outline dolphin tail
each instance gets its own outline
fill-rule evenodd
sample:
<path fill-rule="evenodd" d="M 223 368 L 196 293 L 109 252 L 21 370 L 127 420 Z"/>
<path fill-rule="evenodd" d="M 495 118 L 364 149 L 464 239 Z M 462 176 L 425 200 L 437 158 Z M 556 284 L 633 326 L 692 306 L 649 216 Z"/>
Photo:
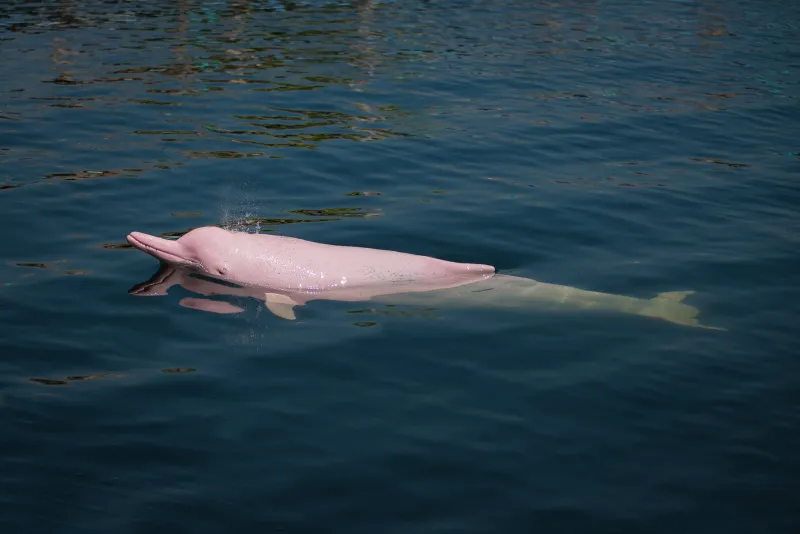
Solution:
<path fill-rule="evenodd" d="M 664 292 L 649 300 L 639 314 L 650 317 L 659 318 L 676 324 L 700 328 L 725 331 L 725 328 L 711 326 L 701 325 L 697 318 L 699 311 L 696 307 L 683 303 L 685 298 L 695 293 L 695 291 L 680 291 Z"/>

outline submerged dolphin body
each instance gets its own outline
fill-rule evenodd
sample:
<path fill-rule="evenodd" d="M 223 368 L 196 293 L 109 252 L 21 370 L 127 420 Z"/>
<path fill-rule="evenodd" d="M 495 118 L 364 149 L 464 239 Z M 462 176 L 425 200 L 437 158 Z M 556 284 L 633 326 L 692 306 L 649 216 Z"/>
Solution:
<path fill-rule="evenodd" d="M 498 274 L 488 265 L 455 263 L 428 257 L 383 250 L 322 244 L 294 238 L 226 231 L 215 227 L 204 227 L 192 231 L 175 241 L 135 232 L 128 236 L 129 243 L 160 260 L 163 265 L 149 281 L 134 286 L 129 292 L 138 295 L 164 295 L 171 286 L 178 285 L 203 296 L 224 295 L 255 298 L 264 301 L 271 312 L 285 319 L 295 319 L 294 307 L 313 300 L 374 301 L 398 304 L 517 309 L 549 307 L 610 311 L 656 318 L 680 325 L 718 329 L 701 325 L 697 321 L 698 310 L 682 301 L 694 291 L 663 292 L 651 300 L 584 290 L 578 288 L 540 282 L 526 278 Z M 223 301 L 198 298 L 184 298 L 180 305 L 217 313 L 238 313 L 243 309 Z"/>

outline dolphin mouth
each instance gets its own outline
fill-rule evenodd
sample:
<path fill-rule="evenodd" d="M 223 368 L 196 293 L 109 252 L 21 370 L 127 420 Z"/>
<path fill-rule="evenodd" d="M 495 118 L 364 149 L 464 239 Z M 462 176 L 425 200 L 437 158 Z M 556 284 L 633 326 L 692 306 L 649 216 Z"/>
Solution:
<path fill-rule="evenodd" d="M 127 241 L 136 248 L 166 263 L 201 268 L 201 266 L 198 262 L 187 257 L 183 252 L 183 247 L 176 241 L 172 241 L 139 232 L 131 232 L 127 237 Z"/>

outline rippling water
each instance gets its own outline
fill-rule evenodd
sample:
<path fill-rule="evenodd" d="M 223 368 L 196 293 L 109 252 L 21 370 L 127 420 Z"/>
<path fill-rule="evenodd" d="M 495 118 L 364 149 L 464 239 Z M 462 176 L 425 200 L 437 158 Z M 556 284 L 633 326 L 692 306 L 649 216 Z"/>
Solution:
<path fill-rule="evenodd" d="M 368 1 L 4 1 L 0 7 L 0 407 L 0 525 L 4 533 L 174 532 L 800 532 L 800 381 L 797 338 L 800 226 L 800 5 L 784 1 Z M 158 265 L 124 241 L 131 230 L 173 237 L 207 224 L 496 265 L 501 272 L 590 290 L 648 298 L 664 291 L 689 290 L 703 321 L 725 331 L 694 329 L 638 316 L 560 309 L 509 311 L 317 301 L 297 309 L 298 321 L 283 321 L 256 301 L 232 301 L 246 312 L 221 316 L 179 306 L 189 292 L 176 287 L 164 298 L 138 298 L 127 291 L 152 276 Z"/>

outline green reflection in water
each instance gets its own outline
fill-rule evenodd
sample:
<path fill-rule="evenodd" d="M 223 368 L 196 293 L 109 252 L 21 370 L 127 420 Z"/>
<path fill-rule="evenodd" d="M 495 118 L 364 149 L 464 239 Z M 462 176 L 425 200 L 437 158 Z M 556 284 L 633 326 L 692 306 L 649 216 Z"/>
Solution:
<path fill-rule="evenodd" d="M 74 382 L 81 382 L 109 378 L 118 378 L 126 376 L 122 374 L 110 373 L 94 373 L 87 375 L 80 375 L 68 376 L 63 379 L 55 379 L 35 377 L 27 379 L 31 382 L 42 385 L 49 386 L 67 386 Z"/>
<path fill-rule="evenodd" d="M 83 2 L 62 0 L 55 10 L 29 3 L 16 3 L 0 6 L 0 18 L 22 21 L 6 27 L 8 40 L 15 41 L 19 33 L 52 35 L 52 49 L 46 54 L 39 81 L 56 87 L 52 96 L 31 95 L 29 101 L 51 108 L 55 105 L 66 121 L 81 122 L 74 114 L 84 114 L 87 125 L 94 120 L 88 115 L 113 107 L 121 116 L 136 117 L 125 133 L 143 138 L 136 145 L 147 150 L 164 151 L 164 161 L 146 161 L 129 149 L 123 151 L 131 160 L 119 165 L 143 171 L 167 170 L 193 159 L 281 158 L 289 148 L 316 149 L 332 141 L 371 142 L 420 135 L 419 124 L 410 132 L 408 118 L 423 116 L 421 111 L 405 110 L 394 104 L 358 102 L 382 70 L 403 70 L 403 65 L 419 60 L 382 45 L 383 37 L 374 27 L 374 15 L 383 10 L 390 17 L 392 5 L 369 2 L 311 4 L 238 2 L 202 7 L 185 0 L 158 5 L 146 3 L 135 6 L 104 4 L 103 9 L 87 9 Z M 93 147 L 99 160 L 106 150 L 116 155 L 127 141 L 119 134 L 106 137 L 100 130 L 84 133 L 81 144 Z M 230 142 L 262 147 L 252 151 L 231 149 Z M 149 127 L 164 121 L 181 123 L 180 129 Z M 79 170 L 64 180 L 89 178 L 86 171 Z M 111 57 L 100 54 L 114 49 L 120 55 Z M 15 189 L 16 183 L 3 183 L 1 189 Z M 20 120 L 6 113 L 1 117 L 11 122 Z M 212 115 L 215 125 L 203 124 Z M 120 34 L 127 36 L 123 43 L 116 41 Z M 50 168 L 41 173 L 54 177 Z M 347 105 L 358 109 L 348 114 Z M 301 109 L 305 107 L 323 107 L 328 109 Z M 125 176 L 111 173 L 101 177 Z M 84 87 L 82 95 L 73 91 Z"/>

